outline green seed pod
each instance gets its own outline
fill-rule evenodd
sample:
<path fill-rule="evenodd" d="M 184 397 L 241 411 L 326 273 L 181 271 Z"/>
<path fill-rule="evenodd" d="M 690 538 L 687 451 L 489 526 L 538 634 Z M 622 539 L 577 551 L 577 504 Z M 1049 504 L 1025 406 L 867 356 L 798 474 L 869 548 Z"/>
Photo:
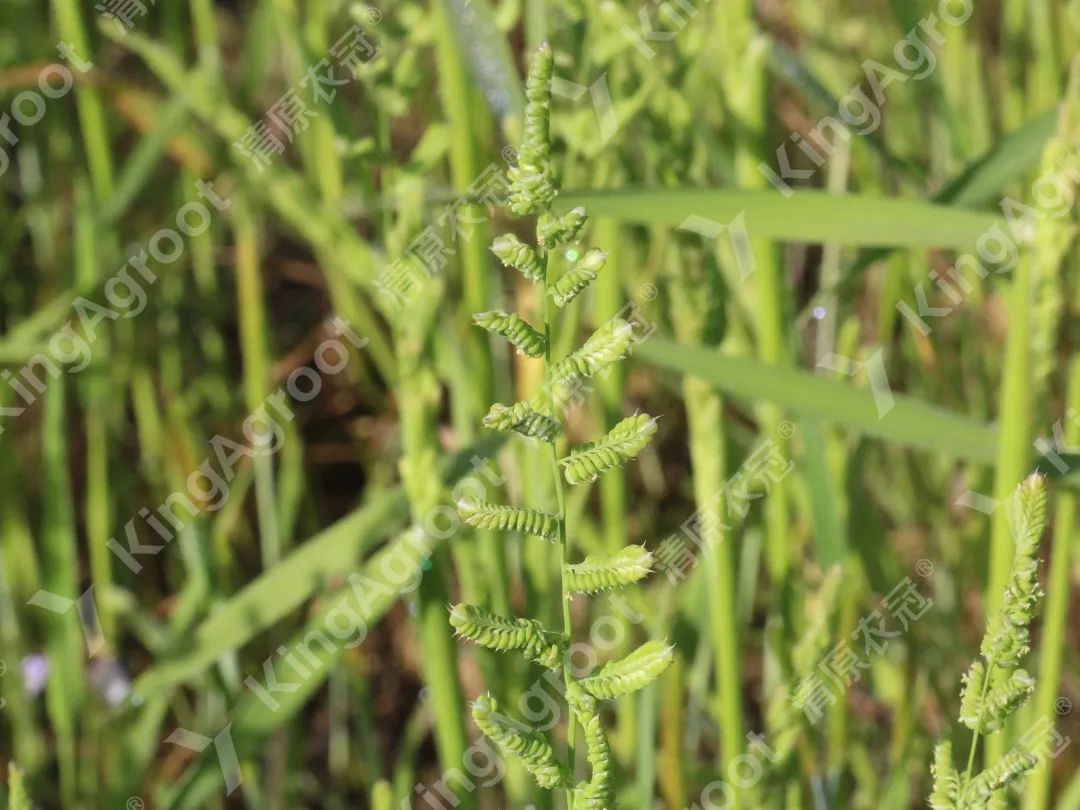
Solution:
<path fill-rule="evenodd" d="M 553 54 L 549 45 L 545 42 L 537 50 L 530 65 L 525 91 L 527 101 L 524 116 L 524 139 L 518 151 L 517 164 L 509 170 L 510 188 L 509 206 L 516 214 L 525 215 L 546 209 L 556 195 L 550 156 L 551 141 L 550 137 L 551 81 L 553 73 Z"/>
<path fill-rule="evenodd" d="M 612 662 L 603 667 L 599 673 L 581 681 L 582 688 L 590 694 L 599 699 L 611 699 L 640 690 L 656 680 L 672 662 L 673 648 L 665 643 L 657 641 L 649 641 L 622 660 Z"/>
<path fill-rule="evenodd" d="M 566 786 L 569 780 L 564 768 L 557 763 L 554 751 L 545 738 L 537 732 L 523 727 L 501 714 L 496 699 L 488 695 L 477 699 L 473 705 L 472 713 L 478 728 L 506 753 L 517 757 L 542 788 L 552 789 Z"/>
<path fill-rule="evenodd" d="M 590 284 L 597 278 L 599 272 L 606 263 L 607 253 L 598 249 L 592 249 L 570 269 L 554 282 L 549 292 L 557 306 L 563 307 L 571 302 Z"/>
<path fill-rule="evenodd" d="M 614 555 L 591 554 L 587 556 L 583 562 L 566 566 L 567 587 L 571 592 L 590 593 L 617 588 L 637 582 L 652 571 L 653 555 L 641 546 L 632 545 L 624 548 Z"/>
<path fill-rule="evenodd" d="M 497 403 L 491 406 L 488 413 L 482 421 L 485 426 L 492 429 L 504 431 L 514 431 L 528 437 L 541 439 L 548 442 L 553 442 L 561 432 L 562 428 L 559 421 L 539 411 L 527 402 L 518 402 L 511 406 L 507 406 Z"/>
<path fill-rule="evenodd" d="M 994 666 L 1006 669 L 1015 668 L 1029 651 L 1030 634 L 1028 627 L 1035 617 L 1043 593 L 1038 581 L 1039 551 L 1046 520 L 1046 489 L 1044 480 L 1038 475 L 1032 475 L 1021 484 L 1018 490 L 1019 512 L 1016 543 L 1009 584 L 1006 590 L 1001 611 L 990 619 L 980 649 L 982 656 Z"/>
<path fill-rule="evenodd" d="M 990 689 L 984 697 L 983 693 L 987 686 L 987 674 L 985 664 L 978 659 L 972 666 L 965 677 L 965 686 L 962 699 L 960 720 L 970 729 L 982 732 L 993 732 L 1003 727 L 1005 720 L 1017 710 L 1035 690 L 1035 681 L 1024 669 L 1015 670 L 1004 683 L 999 684 Z"/>
<path fill-rule="evenodd" d="M 587 759 L 592 770 L 590 781 L 575 786 L 573 804 L 574 810 L 609 810 L 614 807 L 614 794 L 611 750 L 601 720 L 596 700 L 583 689 L 581 683 L 569 683 L 567 690 L 567 700 L 584 732 Z"/>
<path fill-rule="evenodd" d="M 595 480 L 603 473 L 627 463 L 638 455 L 650 441 L 656 432 L 656 420 L 644 413 L 621 420 L 599 441 L 582 445 L 573 449 L 568 457 L 561 460 L 566 480 L 573 485 Z"/>
<path fill-rule="evenodd" d="M 553 541 L 557 538 L 558 518 L 550 514 L 527 508 L 497 505 L 482 501 L 460 502 L 457 507 L 459 514 L 470 525 L 478 528 L 515 531 Z"/>
<path fill-rule="evenodd" d="M 521 242 L 513 234 L 504 234 L 494 239 L 491 249 L 498 259 L 507 267 L 513 267 L 529 280 L 535 283 L 543 284 L 545 279 L 545 267 L 535 250 L 531 247 Z"/>
<path fill-rule="evenodd" d="M 556 671 L 560 670 L 566 644 L 560 634 L 548 633 L 539 621 L 520 618 L 506 618 L 472 605 L 460 604 L 451 607 L 450 622 L 458 634 L 486 648 L 498 651 L 520 650 L 526 659 Z"/>
<path fill-rule="evenodd" d="M 566 385 L 580 378 L 591 378 L 615 362 L 628 354 L 633 336 L 632 324 L 620 318 L 614 318 L 595 331 L 581 348 L 556 363 L 552 370 L 553 380 L 559 385 Z"/>
<path fill-rule="evenodd" d="M 544 213 L 539 217 L 537 227 L 537 240 L 540 245 L 545 247 L 556 244 L 567 244 L 577 239 L 588 218 L 586 210 L 582 207 L 577 207 L 560 217 L 550 213 Z"/>
<path fill-rule="evenodd" d="M 547 345 L 544 336 L 517 315 L 496 310 L 496 311 L 478 313 L 473 317 L 476 324 L 493 333 L 503 336 L 523 354 L 534 358 L 543 356 Z"/>
<path fill-rule="evenodd" d="M 981 723 L 983 714 L 982 705 L 982 698 L 987 674 L 985 665 L 982 660 L 975 660 L 962 678 L 963 686 L 959 719 L 964 725 L 973 730 Z"/>
<path fill-rule="evenodd" d="M 992 662 L 996 667 L 1010 669 L 1018 665 L 1030 650 L 1030 633 L 1025 622 L 1018 623 L 1011 620 L 1006 614 L 1009 606 L 1004 606 L 1001 611 L 990 620 L 980 650 L 983 657 Z"/>
<path fill-rule="evenodd" d="M 996 792 L 1008 786 L 1037 764 L 1037 758 L 1029 753 L 1016 750 L 1011 750 L 1001 759 L 970 782 L 964 791 L 961 806 L 966 810 L 973 808 L 986 808 Z"/>
<path fill-rule="evenodd" d="M 987 696 L 984 705 L 983 731 L 994 731 L 1003 727 L 1005 721 L 1023 705 L 1035 690 L 1035 681 L 1023 668 L 1013 671 L 1007 681 L 994 687 Z"/>
<path fill-rule="evenodd" d="M 951 742 L 946 740 L 938 743 L 934 752 L 934 762 L 932 766 L 932 773 L 934 781 L 934 789 L 929 799 L 930 806 L 935 810 L 960 810 L 957 803 L 960 797 L 961 789 L 961 779 L 954 766 Z"/>

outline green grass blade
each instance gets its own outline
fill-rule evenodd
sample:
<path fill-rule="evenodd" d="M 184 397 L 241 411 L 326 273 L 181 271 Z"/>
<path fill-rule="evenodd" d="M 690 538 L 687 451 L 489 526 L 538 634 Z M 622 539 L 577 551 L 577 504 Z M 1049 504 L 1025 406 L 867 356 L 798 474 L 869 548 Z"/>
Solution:
<path fill-rule="evenodd" d="M 662 338 L 652 338 L 638 347 L 634 355 L 658 366 L 702 378 L 730 395 L 746 400 L 771 402 L 796 415 L 811 416 L 826 422 L 911 447 L 937 451 L 965 460 L 986 464 L 994 463 L 998 438 L 994 428 L 911 397 L 893 393 L 893 408 L 880 417 L 872 392 L 837 381 L 817 377 L 806 371 L 773 367 L 754 359 L 726 355 L 716 350 L 678 344 Z"/>
<path fill-rule="evenodd" d="M 350 571 L 358 555 L 386 534 L 388 528 L 405 519 L 408 510 L 405 497 L 400 488 L 384 492 L 302 544 L 279 564 L 261 575 L 207 618 L 174 656 L 160 659 L 157 665 L 143 673 L 134 685 L 133 694 L 148 696 L 169 688 L 195 675 L 229 650 L 241 647 L 258 633 L 278 622 L 319 590 L 330 576 Z M 461 451 L 444 468 L 445 481 L 453 481 L 469 470 L 469 460 L 475 453 L 482 456 L 493 453 L 503 440 L 500 435 Z"/>
<path fill-rule="evenodd" d="M 561 212 L 583 204 L 591 214 L 636 223 L 681 226 L 691 217 L 699 217 L 713 225 L 726 225 L 742 213 L 749 238 L 814 243 L 832 242 L 852 246 L 965 248 L 999 220 L 995 215 L 913 200 L 891 199 L 859 194 L 832 194 L 815 191 L 799 191 L 786 198 L 777 192 L 721 189 L 627 189 L 616 191 L 573 191 L 559 197 L 556 206 Z"/>

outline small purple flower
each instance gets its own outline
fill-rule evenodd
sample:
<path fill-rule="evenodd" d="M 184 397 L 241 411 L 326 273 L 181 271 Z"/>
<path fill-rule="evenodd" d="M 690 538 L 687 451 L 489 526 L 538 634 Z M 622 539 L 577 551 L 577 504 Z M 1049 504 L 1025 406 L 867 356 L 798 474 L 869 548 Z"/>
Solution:
<path fill-rule="evenodd" d="M 23 681 L 24 689 L 27 695 L 32 698 L 36 697 L 44 691 L 49 673 L 49 661 L 44 654 L 36 653 L 23 658 L 20 662 L 20 670 Z"/>
<path fill-rule="evenodd" d="M 131 680 L 122 665 L 116 659 L 110 658 L 106 659 L 96 658 L 90 661 L 89 670 L 89 678 L 91 685 L 97 694 L 111 707 L 115 707 L 124 702 L 131 690 Z"/>

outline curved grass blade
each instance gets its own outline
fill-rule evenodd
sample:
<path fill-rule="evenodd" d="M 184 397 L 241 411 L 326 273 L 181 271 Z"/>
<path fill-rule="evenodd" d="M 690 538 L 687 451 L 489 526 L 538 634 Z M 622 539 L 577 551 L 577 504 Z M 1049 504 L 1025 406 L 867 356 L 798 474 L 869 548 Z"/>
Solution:
<path fill-rule="evenodd" d="M 562 212 L 579 205 L 587 208 L 591 215 L 637 223 L 667 225 L 695 230 L 694 225 L 720 227 L 742 216 L 750 239 L 822 243 L 830 242 L 849 246 L 882 247 L 966 248 L 1000 219 L 997 215 L 913 200 L 891 199 L 859 194 L 834 194 L 817 191 L 799 191 L 786 198 L 776 191 L 725 189 L 652 189 L 631 188 L 615 191 L 578 191 L 560 195 L 554 206 Z"/>

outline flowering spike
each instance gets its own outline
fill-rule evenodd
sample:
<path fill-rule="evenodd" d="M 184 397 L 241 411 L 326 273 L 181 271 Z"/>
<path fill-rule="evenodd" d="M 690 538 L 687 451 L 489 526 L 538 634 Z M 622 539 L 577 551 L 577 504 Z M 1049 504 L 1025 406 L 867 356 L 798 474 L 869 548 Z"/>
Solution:
<path fill-rule="evenodd" d="M 536 731 L 521 727 L 500 712 L 496 699 L 488 695 L 477 699 L 473 705 L 473 717 L 479 729 L 506 753 L 516 756 L 541 787 L 550 789 L 565 786 L 569 781 L 565 769 L 556 762 L 554 750 L 544 737 Z"/>
<path fill-rule="evenodd" d="M 547 442 L 553 442 L 561 432 L 561 423 L 526 402 L 518 402 L 511 406 L 494 403 L 482 421 L 486 427 L 503 431 L 514 431 L 531 438 L 539 438 Z"/>
<path fill-rule="evenodd" d="M 673 648 L 665 643 L 657 641 L 649 641 L 621 660 L 612 662 L 603 667 L 600 672 L 581 681 L 582 688 L 595 697 L 601 699 L 611 699 L 637 691 L 647 686 L 658 678 L 669 666 L 673 657 Z"/>
<path fill-rule="evenodd" d="M 537 227 L 537 240 L 540 245 L 545 247 L 557 244 L 567 244 L 577 239 L 587 220 L 586 210 L 582 207 L 577 207 L 560 217 L 550 213 L 544 213 L 539 217 Z"/>
<path fill-rule="evenodd" d="M 545 270 L 544 265 L 537 253 L 533 248 L 521 242 L 511 234 L 505 234 L 495 238 L 492 244 L 491 250 L 506 267 L 513 267 L 533 283 L 544 284 Z"/>
<path fill-rule="evenodd" d="M 459 503 L 457 508 L 459 513 L 466 523 L 477 528 L 515 531 L 553 541 L 558 528 L 558 517 L 536 510 L 526 508 L 497 505 L 482 501 Z"/>
<path fill-rule="evenodd" d="M 557 386 L 569 386 L 579 379 L 592 378 L 611 365 L 628 354 L 633 337 L 633 326 L 627 321 L 620 318 L 614 318 L 598 329 L 580 348 L 557 363 L 552 370 L 552 377 Z"/>
<path fill-rule="evenodd" d="M 503 336 L 523 354 L 535 358 L 543 356 L 547 345 L 544 336 L 516 314 L 495 310 L 474 315 L 475 323 L 490 332 Z"/>
<path fill-rule="evenodd" d="M 466 604 L 457 604 L 451 609 L 450 623 L 460 635 L 486 648 L 498 651 L 521 650 L 526 659 L 553 670 L 559 670 L 565 650 L 565 644 L 560 635 L 548 632 L 539 621 L 520 618 L 513 619 L 502 617 L 478 607 Z"/>
<path fill-rule="evenodd" d="M 599 272 L 606 263 L 607 253 L 597 249 L 592 249 L 569 270 L 560 277 L 552 286 L 549 293 L 558 307 L 564 307 L 571 302 L 590 284 L 597 278 Z"/>
<path fill-rule="evenodd" d="M 551 81 L 553 73 L 553 54 L 549 44 L 543 43 L 538 48 L 531 63 L 526 83 L 525 93 L 527 101 L 524 116 L 524 139 L 518 151 L 517 164 L 509 170 L 510 188 L 509 206 L 516 214 L 525 215 L 547 209 L 556 194 L 550 154 L 551 149 L 550 136 Z"/>
<path fill-rule="evenodd" d="M 976 659 L 963 677 L 960 717 L 962 723 L 974 732 L 970 757 L 972 763 L 979 734 L 996 732 L 1027 700 L 1035 689 L 1035 680 L 1018 665 L 1029 649 L 1029 626 L 1042 595 L 1037 576 L 1039 548 L 1046 520 L 1046 487 L 1042 476 L 1032 475 L 1018 487 L 1019 516 L 1011 575 L 1001 609 L 989 622 L 980 648 L 981 658 Z M 934 767 L 935 789 L 930 801 L 933 808 L 963 808 L 967 810 L 985 810 L 994 798 L 994 794 L 1017 779 L 1038 761 L 1032 754 L 1014 749 L 977 775 L 960 777 L 937 762 L 944 757 L 942 743 Z"/>
<path fill-rule="evenodd" d="M 603 473 L 632 461 L 644 449 L 656 432 L 656 420 L 646 414 L 639 414 L 622 420 L 597 442 L 584 444 L 573 449 L 568 457 L 561 460 L 566 480 L 572 485 L 595 480 Z"/>
<path fill-rule="evenodd" d="M 958 802 L 961 790 L 961 781 L 953 763 L 952 746 L 949 741 L 941 741 L 935 748 L 932 770 L 934 781 L 934 790 L 929 799 L 930 806 L 935 810 L 958 810 Z"/>
<path fill-rule="evenodd" d="M 583 562 L 566 566 L 567 588 L 573 592 L 593 593 L 603 590 L 608 590 L 635 583 L 652 571 L 653 555 L 641 546 L 629 545 L 613 555 L 592 554 L 587 556 Z"/>

